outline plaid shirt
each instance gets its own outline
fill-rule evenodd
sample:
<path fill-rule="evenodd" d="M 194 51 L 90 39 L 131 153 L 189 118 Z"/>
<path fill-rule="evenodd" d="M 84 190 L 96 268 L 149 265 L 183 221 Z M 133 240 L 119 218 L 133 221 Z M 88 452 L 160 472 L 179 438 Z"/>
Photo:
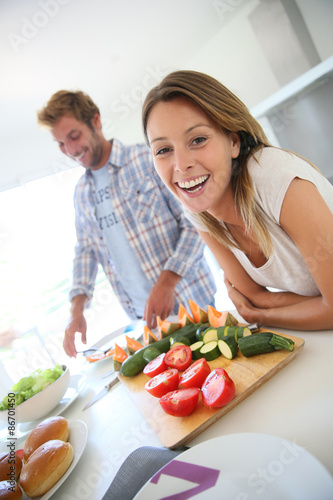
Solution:
<path fill-rule="evenodd" d="M 166 188 L 154 169 L 149 148 L 144 145 L 126 146 L 114 139 L 108 167 L 110 174 L 110 190 L 113 208 L 118 220 L 122 221 L 129 242 L 145 274 L 153 287 L 162 270 L 172 271 L 182 277 L 175 290 L 175 308 L 173 313 L 177 315 L 179 302 L 186 306 L 189 298 L 202 307 L 213 302 L 216 289 L 215 283 L 203 254 L 204 245 L 193 226 L 184 216 L 181 206 Z M 94 287 L 99 262 L 123 308 L 130 317 L 136 317 L 131 301 L 117 276 L 117 272 L 110 258 L 109 252 L 96 220 L 94 185 L 91 172 L 87 170 L 76 186 L 74 198 L 77 240 L 73 270 L 73 284 L 70 294 L 70 299 L 79 294 L 85 294 L 91 299 Z"/>

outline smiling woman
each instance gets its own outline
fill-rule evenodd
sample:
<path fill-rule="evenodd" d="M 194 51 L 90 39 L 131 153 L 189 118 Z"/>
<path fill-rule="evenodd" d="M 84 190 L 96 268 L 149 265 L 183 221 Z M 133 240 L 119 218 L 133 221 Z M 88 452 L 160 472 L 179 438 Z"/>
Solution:
<path fill-rule="evenodd" d="M 185 213 L 215 256 L 223 271 L 229 295 L 241 316 L 250 323 L 257 322 L 271 326 L 310 330 L 331 329 L 333 325 L 333 287 L 331 279 L 333 268 L 333 256 L 330 250 L 330 241 L 333 234 L 333 186 L 313 165 L 296 154 L 271 147 L 260 125 L 237 97 L 219 82 L 208 75 L 193 71 L 176 71 L 167 76 L 149 92 L 144 102 L 142 115 L 145 137 L 152 150 L 155 169 L 171 192 L 183 205 Z M 324 259 L 318 258 L 320 252 Z"/>

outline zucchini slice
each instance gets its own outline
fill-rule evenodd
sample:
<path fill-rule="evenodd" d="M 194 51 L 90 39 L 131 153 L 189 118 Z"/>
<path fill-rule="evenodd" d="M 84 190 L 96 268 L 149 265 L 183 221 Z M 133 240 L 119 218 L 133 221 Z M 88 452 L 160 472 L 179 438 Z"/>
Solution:
<path fill-rule="evenodd" d="M 205 323 L 197 328 L 196 333 L 196 337 L 198 341 L 202 341 L 203 339 L 203 335 L 206 330 L 210 327 L 209 323 Z"/>
<path fill-rule="evenodd" d="M 202 339 L 205 344 L 212 341 L 216 341 L 216 343 L 218 339 L 217 334 L 217 328 L 211 327 L 205 331 L 203 335 L 203 339 Z"/>
<path fill-rule="evenodd" d="M 238 339 L 244 337 L 251 335 L 252 335 L 252 331 L 247 327 L 237 327 L 235 333 L 235 337 L 236 341 L 240 340 Z"/>
<path fill-rule="evenodd" d="M 255 355 L 263 354 L 275 351 L 281 349 L 286 349 L 292 351 L 294 347 L 294 342 L 290 339 L 271 332 L 260 332 L 244 337 L 240 338 L 238 342 L 239 348 L 244 357 L 249 357 Z"/>
<path fill-rule="evenodd" d="M 225 326 L 218 327 L 217 332 L 218 341 L 220 339 L 225 339 L 223 338 L 227 335 L 228 329 L 231 327 L 227 325 Z"/>
<path fill-rule="evenodd" d="M 202 357 L 201 352 L 200 354 L 200 349 L 203 347 L 204 343 L 203 341 L 198 341 L 191 345 L 190 346 L 192 353 L 192 359 L 198 359 Z"/>
<path fill-rule="evenodd" d="M 236 356 L 238 352 L 238 344 L 235 338 L 231 336 L 227 336 L 222 340 L 218 340 L 218 345 L 219 349 L 223 356 L 230 360 L 236 357 Z"/>
<path fill-rule="evenodd" d="M 213 340 L 213 341 L 206 343 L 201 347 L 200 352 L 201 357 L 203 357 L 208 361 L 212 361 L 217 358 L 221 355 L 221 352 L 218 346 L 218 342 Z"/>

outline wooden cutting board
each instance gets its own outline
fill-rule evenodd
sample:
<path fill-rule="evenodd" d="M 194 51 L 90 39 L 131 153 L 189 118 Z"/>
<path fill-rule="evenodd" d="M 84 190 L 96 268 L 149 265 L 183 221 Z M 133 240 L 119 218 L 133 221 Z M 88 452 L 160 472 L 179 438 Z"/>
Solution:
<path fill-rule="evenodd" d="M 225 369 L 234 382 L 236 390 L 234 399 L 227 405 L 220 409 L 212 410 L 202 404 L 200 400 L 196 409 L 190 416 L 182 418 L 169 416 L 162 410 L 158 402 L 158 398 L 151 396 L 144 388 L 145 384 L 150 378 L 142 373 L 134 377 L 124 377 L 119 375 L 120 381 L 128 390 L 133 400 L 166 448 L 176 448 L 185 444 L 194 438 L 238 404 L 294 359 L 297 354 L 304 346 L 303 339 L 280 333 L 278 334 L 292 339 L 295 343 L 293 351 L 281 350 L 266 354 L 246 358 L 240 353 L 231 361 L 222 356 L 209 363 L 212 369 L 220 366 Z"/>

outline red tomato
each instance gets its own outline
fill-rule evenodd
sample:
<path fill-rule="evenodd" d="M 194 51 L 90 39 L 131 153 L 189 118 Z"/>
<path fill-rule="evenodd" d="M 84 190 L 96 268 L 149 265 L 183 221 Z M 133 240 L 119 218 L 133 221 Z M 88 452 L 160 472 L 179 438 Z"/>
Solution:
<path fill-rule="evenodd" d="M 173 416 L 184 417 L 190 415 L 196 408 L 199 396 L 200 388 L 189 388 L 187 389 L 182 389 L 167 393 L 167 394 L 160 398 L 159 402 L 163 410 L 168 414 Z"/>
<path fill-rule="evenodd" d="M 179 374 L 178 370 L 174 369 L 170 369 L 163 372 L 150 379 L 145 385 L 145 389 L 152 395 L 159 398 L 163 396 L 167 393 L 176 389 L 177 389 L 179 381 Z"/>
<path fill-rule="evenodd" d="M 211 371 L 211 372 L 207 377 L 201 389 L 202 393 L 202 402 L 207 406 L 214 408 L 219 408 L 224 406 L 230 402 L 234 398 L 235 392 L 235 386 L 233 380 L 229 376 L 226 371 L 222 368 L 218 367 Z"/>
<path fill-rule="evenodd" d="M 180 371 L 186 370 L 189 366 L 191 362 L 192 358 L 192 352 L 189 346 L 184 345 L 180 345 L 171 349 L 166 353 L 165 360 L 166 365 L 172 368 L 175 368 Z"/>
<path fill-rule="evenodd" d="M 196 387 L 201 388 L 206 378 L 209 374 L 211 370 L 207 362 L 204 358 L 200 358 L 187 368 L 182 374 L 180 378 L 180 385 L 184 388 Z"/>
<path fill-rule="evenodd" d="M 167 366 L 164 359 L 165 357 L 165 353 L 162 353 L 162 354 L 158 356 L 147 364 L 144 368 L 143 371 L 144 374 L 150 376 L 148 377 L 153 377 L 163 372 L 163 371 L 167 370 Z"/>

